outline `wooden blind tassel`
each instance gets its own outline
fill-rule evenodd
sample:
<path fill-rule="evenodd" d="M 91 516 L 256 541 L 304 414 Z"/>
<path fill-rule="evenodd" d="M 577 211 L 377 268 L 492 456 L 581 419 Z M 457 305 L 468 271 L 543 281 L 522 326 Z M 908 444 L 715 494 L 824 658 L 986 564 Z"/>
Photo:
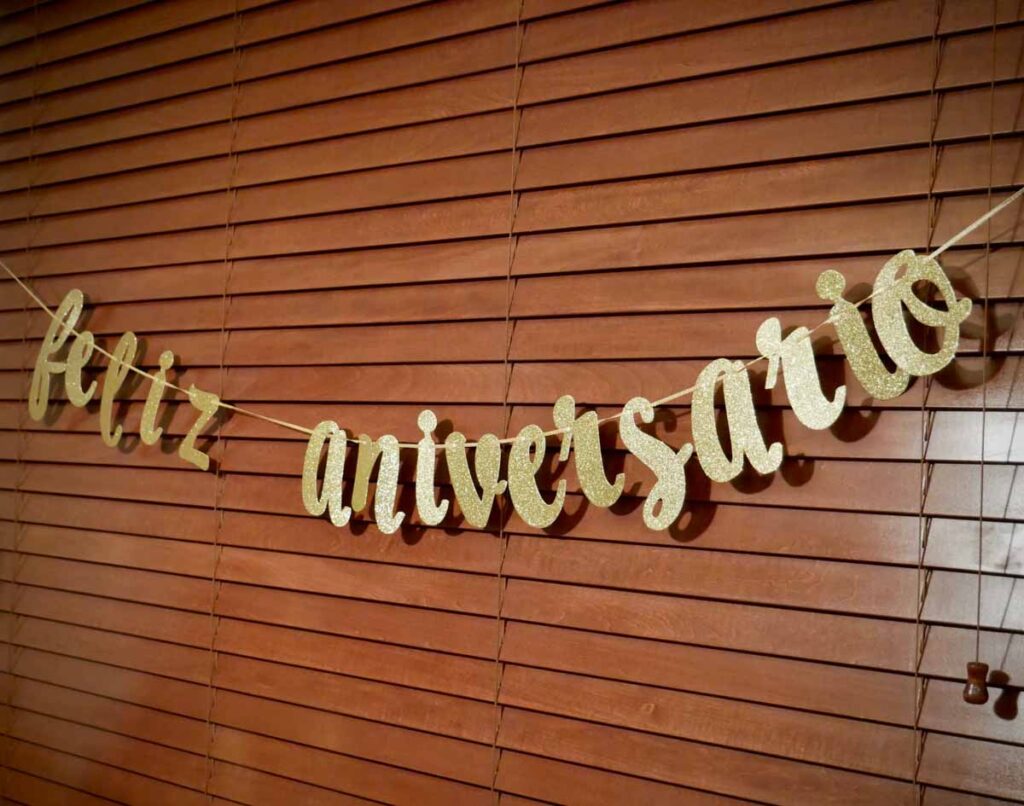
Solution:
<path fill-rule="evenodd" d="M 979 705 L 984 704 L 988 701 L 989 695 L 987 686 L 988 664 L 977 661 L 967 662 L 967 680 L 963 693 L 963 698 L 965 702 Z"/>
<path fill-rule="evenodd" d="M 989 697 L 987 686 L 988 664 L 980 661 L 981 645 L 983 546 L 985 486 L 985 468 L 988 365 L 989 337 L 988 326 L 989 314 L 991 237 L 991 223 L 986 226 L 982 350 L 982 385 L 980 475 L 978 522 L 975 648 L 975 661 L 967 663 L 967 679 L 963 693 L 964 702 L 978 705 L 985 704 Z M 991 64 L 992 72 L 989 90 L 989 124 L 988 143 L 989 157 L 988 206 L 991 210 L 993 178 L 996 53 L 997 3 L 993 0 Z"/>

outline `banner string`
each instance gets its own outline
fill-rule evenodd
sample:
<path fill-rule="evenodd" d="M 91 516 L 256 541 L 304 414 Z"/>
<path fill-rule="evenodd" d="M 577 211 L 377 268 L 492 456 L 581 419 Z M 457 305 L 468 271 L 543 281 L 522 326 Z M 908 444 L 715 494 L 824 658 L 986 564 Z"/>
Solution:
<path fill-rule="evenodd" d="M 928 255 L 929 259 L 935 259 L 947 250 L 1024 196 L 1024 185 L 1006 199 L 957 233 Z M 218 401 L 220 408 L 307 435 L 313 435 L 312 429 L 232 404 Z M 56 314 L 4 261 L 0 260 L 0 266 L 51 319 L 57 320 Z M 124 366 L 130 371 L 152 381 L 158 380 L 155 376 L 128 362 L 119 359 L 97 344 L 95 351 Z M 653 401 L 651 406 L 658 407 L 692 394 L 696 387 L 690 386 Z M 876 290 L 854 304 L 858 308 L 880 294 L 903 285 L 902 278 L 882 288 Z M 815 333 L 831 323 L 831 317 L 827 317 L 804 334 L 803 339 L 808 339 Z M 741 365 L 743 371 L 770 357 L 762 354 Z M 168 381 L 160 381 L 166 387 L 187 396 L 187 390 Z M 546 437 L 556 436 L 568 432 L 568 428 L 556 428 L 542 433 Z M 597 423 L 602 424 L 619 419 L 620 413 L 599 419 Z M 406 449 L 418 449 L 418 443 L 399 442 L 398 447 Z M 511 444 L 515 438 L 503 438 L 498 440 L 498 444 Z M 65 324 L 65 328 L 70 335 L 78 336 L 79 332 Z M 352 444 L 360 444 L 357 438 L 348 437 L 346 441 Z M 467 442 L 465 447 L 477 447 L 477 442 Z M 444 449 L 444 443 L 437 443 L 434 450 Z"/>
<path fill-rule="evenodd" d="M 914 604 L 914 666 L 913 670 L 914 690 L 912 723 L 913 733 L 914 762 L 912 780 L 919 804 L 923 805 L 924 788 L 919 781 L 927 734 L 921 724 L 928 681 L 922 670 L 928 627 L 923 618 L 931 573 L 925 567 L 930 524 L 925 512 L 931 478 L 929 456 L 932 417 L 928 410 L 931 376 L 921 378 L 920 398 L 917 533 L 916 592 Z M 935 195 L 939 163 L 939 151 L 936 142 L 939 114 L 938 80 L 941 66 L 942 44 L 940 32 L 944 0 L 935 0 L 933 6 L 934 15 L 931 42 L 932 69 L 929 96 L 928 145 L 929 149 L 925 227 L 926 249 L 930 249 L 934 238 L 939 204 Z M 991 207 L 991 194 L 987 198 L 987 206 Z"/>

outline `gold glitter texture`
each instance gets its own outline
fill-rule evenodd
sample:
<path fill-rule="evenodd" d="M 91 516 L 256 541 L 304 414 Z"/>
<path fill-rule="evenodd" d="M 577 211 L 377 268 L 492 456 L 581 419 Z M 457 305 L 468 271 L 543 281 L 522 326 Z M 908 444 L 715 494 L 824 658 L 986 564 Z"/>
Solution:
<path fill-rule="evenodd" d="M 563 462 L 568 460 L 570 447 L 573 453 L 577 475 L 583 492 L 590 502 L 601 507 L 609 507 L 617 501 L 621 495 L 625 484 L 625 474 L 619 473 L 612 484 L 607 480 L 601 449 L 597 414 L 591 411 L 575 417 L 576 402 L 571 395 L 564 395 L 556 401 L 553 411 L 553 419 L 557 428 L 564 429 L 559 457 Z"/>
<path fill-rule="evenodd" d="M 374 465 L 379 461 L 374 498 L 374 517 L 378 530 L 385 534 L 391 534 L 397 531 L 406 514 L 395 509 L 397 498 L 397 487 L 399 471 L 399 441 L 392 435 L 385 435 L 376 440 L 371 439 L 368 435 L 363 434 L 358 437 L 359 446 L 355 478 L 351 499 L 351 507 L 354 512 L 362 511 L 367 505 L 369 484 Z"/>
<path fill-rule="evenodd" d="M 746 457 L 754 468 L 761 474 L 773 473 L 780 466 L 783 456 L 782 445 L 777 442 L 766 448 L 756 417 L 748 373 L 742 362 L 718 359 L 710 363 L 700 374 L 693 391 L 692 408 L 692 427 L 695 449 L 702 468 L 710 479 L 720 482 L 728 482 L 740 474 Z M 726 414 L 733 455 L 731 460 L 723 451 L 716 425 L 715 390 L 720 376 L 723 380 Z"/>
<path fill-rule="evenodd" d="M 140 438 L 146 445 L 153 445 L 158 441 L 163 431 L 162 427 L 156 426 L 156 418 L 166 384 L 166 376 L 174 361 L 174 355 L 172 351 L 166 350 L 161 353 L 158 360 L 159 368 L 149 388 L 143 410 L 140 423 Z"/>
<path fill-rule="evenodd" d="M 926 256 L 918 256 L 911 250 L 904 250 L 888 261 L 878 275 L 875 282 L 875 294 L 871 300 L 874 325 L 880 340 L 887 353 L 900 369 L 912 376 L 930 375 L 944 368 L 954 357 L 959 341 L 959 325 L 970 313 L 972 306 L 971 299 L 958 299 L 948 278 L 937 261 Z M 934 328 L 942 328 L 943 336 L 940 348 L 935 354 L 920 350 L 911 338 L 904 313 L 904 309 L 921 324 Z M 937 309 L 921 300 L 913 291 L 913 285 L 920 281 L 927 281 L 937 289 L 946 306 L 946 310 Z M 905 272 L 897 279 L 900 269 Z"/>
<path fill-rule="evenodd" d="M 644 432 L 637 424 L 635 418 L 637 414 L 646 425 L 652 423 L 654 418 L 654 408 L 648 400 L 642 397 L 633 397 L 624 407 L 619 420 L 620 435 L 627 449 L 642 463 L 654 472 L 657 479 L 643 505 L 643 517 L 645 525 L 652 530 L 663 530 L 672 525 L 679 516 L 685 503 L 686 489 L 685 465 L 693 453 L 693 446 L 687 442 L 677 451 L 656 438 Z"/>
<path fill-rule="evenodd" d="M 113 408 L 116 396 L 130 371 L 130 365 L 134 362 L 138 345 L 135 333 L 127 332 L 123 334 L 112 352 L 113 357 L 110 361 L 105 373 L 101 393 L 100 416 L 100 433 L 103 440 L 109 447 L 116 447 L 120 441 L 123 430 L 121 425 L 113 426 Z"/>
<path fill-rule="evenodd" d="M 424 410 L 419 414 L 417 424 L 423 435 L 417 446 L 417 457 L 415 487 L 416 505 L 420 521 L 427 526 L 437 525 L 444 519 L 449 507 L 448 500 L 435 501 L 434 483 L 436 463 L 436 444 L 432 435 L 437 426 L 437 416 L 430 410 Z"/>
<path fill-rule="evenodd" d="M 351 508 L 342 504 L 342 482 L 347 449 L 347 434 L 334 421 L 323 421 L 315 427 L 309 439 L 304 459 L 302 481 L 302 499 L 307 512 L 318 517 L 328 512 L 332 524 L 339 527 L 347 525 L 351 516 Z M 318 479 L 324 443 L 329 440 L 328 451 L 323 477 L 322 490 L 318 491 Z"/>
<path fill-rule="evenodd" d="M 199 411 L 199 415 L 181 443 L 178 452 L 180 458 L 205 472 L 209 467 L 209 456 L 195 448 L 195 442 L 207 425 L 215 415 L 220 405 L 220 398 L 215 394 L 201 390 L 192 384 L 187 391 L 187 396 L 192 407 Z"/>
<path fill-rule="evenodd" d="M 882 362 L 872 340 L 861 313 L 857 306 L 842 297 L 846 284 L 845 276 L 834 270 L 826 270 L 816 280 L 816 293 L 821 299 L 834 303 L 829 314 L 829 319 L 836 331 L 853 374 L 868 393 L 877 400 L 887 400 L 897 397 L 905 391 L 909 383 L 909 375 L 902 367 L 890 372 Z"/>
<path fill-rule="evenodd" d="M 65 371 L 65 363 L 51 360 L 53 356 L 62 349 L 81 315 L 84 303 L 84 296 L 79 289 L 71 289 L 64 297 L 52 318 L 37 355 L 28 398 L 28 407 L 30 415 L 34 420 L 42 420 L 49 404 L 50 382 L 51 375 Z"/>
<path fill-rule="evenodd" d="M 830 427 L 840 415 L 845 405 L 846 386 L 839 386 L 832 401 L 828 399 L 822 391 L 809 330 L 804 327 L 798 327 L 783 340 L 781 324 L 777 318 L 772 317 L 764 321 L 757 331 L 756 339 L 757 347 L 769 360 L 765 387 L 773 390 L 777 381 L 780 364 L 789 401 L 798 420 L 808 428 L 822 430 Z"/>
<path fill-rule="evenodd" d="M 515 509 L 525 522 L 536 528 L 545 528 L 555 521 L 563 508 L 567 485 L 564 479 L 558 481 L 554 500 L 550 503 L 546 502 L 541 495 L 536 483 L 536 474 L 544 461 L 546 442 L 545 434 L 538 425 L 526 425 L 514 439 L 510 451 L 508 469 L 508 489 Z"/>
<path fill-rule="evenodd" d="M 457 501 L 466 521 L 477 528 L 487 527 L 495 497 L 505 491 L 508 482 L 499 479 L 501 464 L 501 446 L 497 436 L 487 433 L 479 439 L 475 448 L 474 465 L 480 488 L 479 494 L 469 468 L 466 450 L 466 437 L 458 432 L 452 432 L 445 440 L 445 457 L 449 475 Z"/>
<path fill-rule="evenodd" d="M 68 353 L 65 374 L 65 389 L 69 401 L 76 407 L 82 407 L 88 404 L 95 394 L 97 387 L 97 382 L 93 379 L 87 390 L 83 388 L 82 372 L 94 352 L 95 342 L 93 334 L 88 331 L 83 331 L 74 339 Z"/>

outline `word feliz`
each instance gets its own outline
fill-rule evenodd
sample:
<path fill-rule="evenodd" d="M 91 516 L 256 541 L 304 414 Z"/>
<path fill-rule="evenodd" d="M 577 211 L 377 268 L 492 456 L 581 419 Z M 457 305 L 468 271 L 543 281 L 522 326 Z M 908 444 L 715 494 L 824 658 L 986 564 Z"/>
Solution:
<path fill-rule="evenodd" d="M 911 377 L 933 374 L 951 362 L 959 342 L 959 326 L 972 309 L 970 299 L 958 299 L 938 261 L 906 249 L 888 261 L 877 276 L 870 299 L 873 323 L 882 347 L 897 368 L 889 370 L 878 353 L 858 306 L 844 299 L 845 277 L 832 269 L 821 273 L 816 284 L 817 296 L 833 304 L 827 321 L 835 328 L 853 373 L 870 396 L 885 401 L 905 392 Z M 649 425 L 654 419 L 654 404 L 642 397 L 631 398 L 619 416 L 619 433 L 626 448 L 657 477 L 643 507 L 644 523 L 653 530 L 665 530 L 681 515 L 686 493 L 685 467 L 694 452 L 708 478 L 725 483 L 740 475 L 746 461 L 762 475 L 776 471 L 783 460 L 783 446 L 777 442 L 767 446 L 757 422 L 747 367 L 741 362 L 718 358 L 702 370 L 691 393 L 692 442 L 676 450 L 640 429 L 635 418 Z M 322 421 L 311 433 L 303 463 L 302 492 L 304 507 L 315 517 L 327 512 L 333 525 L 342 526 L 367 505 L 373 466 L 378 465 L 373 515 L 380 532 L 395 533 L 406 514 L 396 510 L 400 442 L 388 434 L 375 440 L 363 434 L 353 441 L 334 421 Z M 475 446 L 475 482 L 468 465 L 466 436 L 455 431 L 446 438 L 443 449 L 455 497 L 467 523 L 482 529 L 489 521 L 495 498 L 507 491 L 517 513 L 534 528 L 549 527 L 563 510 L 567 481 L 560 479 L 549 501 L 535 482 L 546 451 L 546 435 L 538 425 L 526 425 L 511 442 L 506 479 L 500 479 L 502 441 L 492 434 L 483 435 Z M 826 429 L 836 421 L 845 406 L 846 388 L 840 385 L 830 400 L 822 390 L 808 329 L 801 327 L 783 338 L 780 320 L 770 317 L 757 330 L 756 345 L 769 361 L 765 387 L 773 389 L 781 369 L 789 401 L 798 419 L 810 429 Z M 609 508 L 624 492 L 624 473 L 609 481 L 602 460 L 596 412 L 576 416 L 574 398 L 564 395 L 554 406 L 553 419 L 561 440 L 559 460 L 565 462 L 572 451 L 580 487 L 590 503 Z M 451 502 L 437 499 L 434 482 L 437 446 L 432 435 L 438 423 L 433 411 L 420 413 L 417 424 L 423 435 L 416 448 L 415 501 L 421 523 L 432 526 L 444 520 Z M 909 333 L 906 313 L 923 326 L 943 329 L 940 347 L 934 354 L 920 350 Z M 349 441 L 359 444 L 350 504 L 342 504 L 342 480 Z M 715 391 L 721 382 L 732 456 L 725 454 L 716 425 Z M 921 300 L 913 291 L 914 283 L 931 282 L 946 305 L 944 311 Z"/>
<path fill-rule="evenodd" d="M 84 389 L 83 372 L 96 349 L 94 334 L 88 331 L 75 332 L 75 327 L 82 313 L 84 298 L 80 290 L 75 289 L 68 292 L 54 314 L 36 359 L 28 400 L 29 414 L 36 421 L 42 420 L 49 405 L 52 376 L 63 374 L 67 398 L 75 407 L 84 407 L 92 400 L 97 390 L 96 379 Z M 122 425 L 114 425 L 114 402 L 129 373 L 135 371 L 150 379 L 150 386 L 144 406 L 139 427 L 142 442 L 151 446 L 160 439 L 163 429 L 157 425 L 157 413 L 167 384 L 166 376 L 175 359 L 172 351 L 163 351 L 158 360 L 159 368 L 155 375 L 141 372 L 132 365 L 138 350 L 138 340 L 134 333 L 127 332 L 122 335 L 111 353 L 102 352 L 111 360 L 106 369 L 100 394 L 100 436 L 109 447 L 117 447 L 122 437 Z M 186 392 L 189 401 L 199 415 L 179 445 L 178 454 L 183 459 L 204 471 L 209 467 L 209 457 L 195 447 L 196 440 L 221 406 L 218 395 L 203 391 L 192 385 Z M 63 360 L 56 360 L 73 332 L 75 337 Z"/>

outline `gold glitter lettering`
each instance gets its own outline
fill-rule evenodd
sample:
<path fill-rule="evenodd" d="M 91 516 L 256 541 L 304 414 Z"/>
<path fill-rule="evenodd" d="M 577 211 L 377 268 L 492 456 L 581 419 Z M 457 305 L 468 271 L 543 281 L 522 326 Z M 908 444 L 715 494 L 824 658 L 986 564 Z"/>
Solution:
<path fill-rule="evenodd" d="M 953 359 L 958 345 L 960 324 L 970 313 L 972 306 L 971 299 L 958 299 L 948 278 L 937 261 L 926 256 L 918 256 L 911 250 L 904 250 L 888 261 L 875 280 L 876 293 L 871 302 L 874 325 L 885 350 L 898 367 L 910 375 L 925 376 L 940 371 Z M 911 338 L 904 315 L 904 308 L 921 324 L 934 328 L 942 328 L 943 336 L 940 348 L 935 354 L 920 350 Z M 933 307 L 920 299 L 913 291 L 913 285 L 920 281 L 927 281 L 936 287 L 946 307 L 944 311 Z M 897 280 L 897 273 L 903 268 L 906 272 Z"/>
<path fill-rule="evenodd" d="M 369 485 L 374 465 L 380 460 L 374 497 L 374 516 L 379 530 L 385 534 L 391 534 L 397 531 L 406 514 L 395 510 L 399 467 L 399 452 L 398 441 L 393 435 L 385 435 L 374 441 L 366 434 L 358 436 L 359 445 L 356 472 L 351 499 L 351 509 L 356 512 L 362 511 L 367 505 Z"/>
<path fill-rule="evenodd" d="M 660 440 L 642 431 L 634 419 L 637 414 L 648 425 L 654 421 L 654 408 L 648 400 L 642 397 L 634 397 L 624 406 L 619 422 L 620 435 L 627 449 L 642 463 L 654 472 L 656 480 L 643 505 L 643 518 L 647 527 L 653 530 L 663 530 L 672 525 L 680 515 L 685 501 L 686 491 L 685 465 L 693 453 L 693 446 L 687 442 L 677 452 Z"/>
<path fill-rule="evenodd" d="M 692 427 L 695 449 L 702 468 L 710 479 L 721 482 L 728 482 L 740 474 L 746 457 L 754 468 L 761 474 L 773 473 L 780 466 L 783 456 L 782 444 L 775 442 L 767 449 L 756 416 L 748 373 L 742 362 L 718 359 L 709 364 L 699 375 L 692 397 Z M 725 406 L 733 456 L 730 460 L 723 451 L 716 424 L 715 390 L 720 375 L 723 379 Z"/>
<path fill-rule="evenodd" d="M 179 457 L 204 471 L 209 468 L 209 456 L 195 448 L 195 442 L 206 426 L 215 415 L 220 404 L 219 396 L 199 389 L 192 384 L 187 391 L 188 398 L 191 405 L 201 413 L 179 446 Z"/>
<path fill-rule="evenodd" d="M 828 399 L 822 391 L 809 330 L 800 326 L 783 340 L 781 324 L 777 318 L 772 317 L 763 322 L 756 335 L 757 348 L 770 359 L 765 386 L 773 390 L 777 380 L 780 362 L 789 401 L 798 419 L 809 428 L 821 431 L 831 426 L 842 412 L 846 397 L 846 386 L 839 386 L 832 401 Z"/>
<path fill-rule="evenodd" d="M 418 442 L 415 486 L 416 506 L 421 522 L 430 526 L 437 525 L 444 519 L 449 507 L 448 500 L 435 501 L 434 482 L 437 450 L 432 435 L 437 426 L 437 416 L 430 410 L 424 410 L 418 416 L 418 426 L 424 437 Z"/>
<path fill-rule="evenodd" d="M 351 516 L 351 508 L 342 504 L 342 482 L 347 449 L 347 434 L 334 421 L 323 421 L 317 425 L 309 439 L 304 460 L 302 482 L 302 499 L 307 512 L 318 517 L 328 512 L 332 524 L 339 527 L 347 525 Z M 318 478 L 324 442 L 329 440 L 329 444 L 321 492 L 318 490 Z"/>
<path fill-rule="evenodd" d="M 55 312 L 55 318 L 51 321 L 37 355 L 28 398 L 29 415 L 36 421 L 43 419 L 49 404 L 50 380 L 51 376 L 65 371 L 66 366 L 64 362 L 52 360 L 53 356 L 62 349 L 81 315 L 85 297 L 80 290 L 72 289 L 67 293 Z"/>
<path fill-rule="evenodd" d="M 101 393 L 100 416 L 100 433 L 103 440 L 109 447 L 116 447 L 120 441 L 123 432 L 122 425 L 113 426 L 113 408 L 116 397 L 130 371 L 130 367 L 136 356 L 138 343 L 135 334 L 127 331 L 121 337 L 114 349 L 105 373 Z"/>
<path fill-rule="evenodd" d="M 603 463 L 597 412 L 590 411 L 575 417 L 576 402 L 572 396 L 564 395 L 555 403 L 553 416 L 556 427 L 567 430 L 563 433 L 559 457 L 563 462 L 568 460 L 570 447 L 574 456 L 577 475 L 583 492 L 590 502 L 601 507 L 609 507 L 619 499 L 624 488 L 625 478 L 623 473 L 618 474 L 612 484 L 607 479 Z"/>
<path fill-rule="evenodd" d="M 166 384 L 166 375 L 174 361 L 174 355 L 172 351 L 165 349 L 158 358 L 159 368 L 154 379 L 151 383 L 144 406 L 140 423 L 140 438 L 146 445 L 153 445 L 158 441 L 163 431 L 162 427 L 156 426 L 156 417 Z"/>
<path fill-rule="evenodd" d="M 536 473 L 544 462 L 546 442 L 542 429 L 536 425 L 526 425 L 515 438 L 510 450 L 508 470 L 508 488 L 515 509 L 525 522 L 537 528 L 545 528 L 554 522 L 563 508 L 567 485 L 564 479 L 558 481 L 554 500 L 550 503 L 545 502 L 536 484 Z"/>
<path fill-rule="evenodd" d="M 470 471 L 466 454 L 466 437 L 458 432 L 453 432 L 445 439 L 445 457 L 456 500 L 467 522 L 478 528 L 487 527 L 495 497 L 505 491 L 508 482 L 499 479 L 501 464 L 501 446 L 497 437 L 492 434 L 485 434 L 478 441 L 475 449 L 474 466 L 480 485 L 479 495 Z"/>
<path fill-rule="evenodd" d="M 88 331 L 83 331 L 73 341 L 68 353 L 65 375 L 65 388 L 68 399 L 75 407 L 82 407 L 88 404 L 96 392 L 97 383 L 94 379 L 87 389 L 83 389 L 82 372 L 93 354 L 95 343 L 93 334 Z"/>
<path fill-rule="evenodd" d="M 828 317 L 836 331 L 853 374 L 868 393 L 878 400 L 887 400 L 897 397 L 905 391 L 909 383 L 909 374 L 900 367 L 890 372 L 883 363 L 874 345 L 861 313 L 857 306 L 842 297 L 846 284 L 845 276 L 834 270 L 827 270 L 817 277 L 816 292 L 821 299 L 834 303 Z"/>

